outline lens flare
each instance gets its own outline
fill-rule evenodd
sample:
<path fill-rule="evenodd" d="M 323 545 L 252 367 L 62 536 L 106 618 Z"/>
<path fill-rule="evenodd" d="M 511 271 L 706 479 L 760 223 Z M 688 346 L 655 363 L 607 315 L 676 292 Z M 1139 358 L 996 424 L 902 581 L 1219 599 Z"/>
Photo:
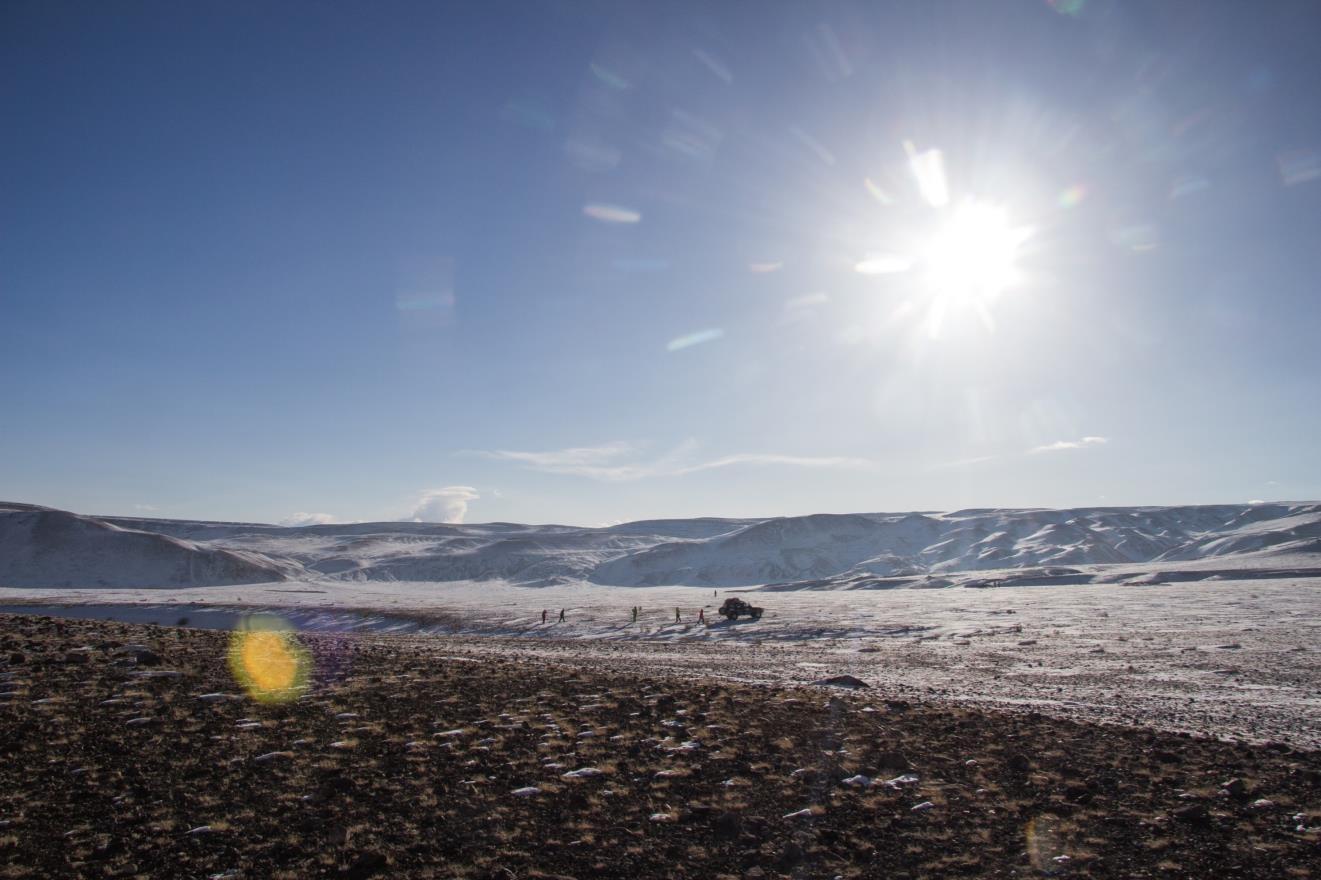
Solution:
<path fill-rule="evenodd" d="M 1030 819 L 1025 828 L 1025 839 L 1027 854 L 1032 865 L 1039 873 L 1050 874 L 1059 873 L 1067 867 L 1071 859 L 1066 853 L 1067 840 L 1061 820 L 1053 815 L 1045 814 Z"/>
<path fill-rule="evenodd" d="M 864 184 L 868 192 L 879 202 L 883 205 L 888 206 L 895 204 L 895 199 L 886 191 L 871 179 L 866 177 Z"/>
<path fill-rule="evenodd" d="M 912 268 L 913 260 L 903 255 L 896 254 L 874 253 L 855 264 L 855 271 L 860 274 L 868 275 L 891 274 L 907 272 Z"/>
<path fill-rule="evenodd" d="M 1058 203 L 1061 208 L 1072 208 L 1077 206 L 1082 203 L 1087 196 L 1087 188 L 1082 184 L 1075 184 L 1061 192 L 1058 198 Z"/>
<path fill-rule="evenodd" d="M 674 352 L 705 343 L 720 339 L 724 336 L 724 331 L 719 328 L 710 328 L 699 331 L 671 340 L 667 345 L 667 351 Z"/>
<path fill-rule="evenodd" d="M 942 152 L 936 148 L 919 152 L 911 142 L 905 142 L 904 147 L 908 158 L 910 170 L 917 183 L 922 198 L 933 207 L 944 207 L 950 203 L 949 187 L 945 170 Z"/>
<path fill-rule="evenodd" d="M 621 206 L 601 203 L 591 203 L 584 206 L 582 210 L 585 216 L 604 223 L 613 224 L 631 224 L 638 223 L 641 219 L 641 213 L 635 210 Z"/>
<path fill-rule="evenodd" d="M 290 626 L 283 620 L 273 615 L 254 615 L 244 619 L 231 637 L 228 658 L 230 668 L 237 681 L 252 698 L 260 702 L 283 702 L 294 698 L 307 680 L 310 669 L 310 656 L 300 644 Z"/>

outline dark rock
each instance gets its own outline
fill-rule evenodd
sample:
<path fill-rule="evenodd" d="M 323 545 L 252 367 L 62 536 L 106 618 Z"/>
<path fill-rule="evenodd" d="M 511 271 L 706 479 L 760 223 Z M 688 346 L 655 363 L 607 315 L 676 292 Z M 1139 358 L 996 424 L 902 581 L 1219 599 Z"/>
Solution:
<path fill-rule="evenodd" d="M 1240 799 L 1246 797 L 1247 791 L 1246 786 L 1242 779 L 1234 778 L 1227 781 L 1222 784 L 1222 790 L 1229 796 L 1233 798 Z"/>
<path fill-rule="evenodd" d="M 1006 762 L 1006 766 L 1010 769 L 1019 772 L 1025 772 L 1031 769 L 1031 762 L 1026 756 L 1019 752 L 1015 752 L 1007 757 Z"/>
<path fill-rule="evenodd" d="M 152 650 L 141 650 L 136 653 L 135 659 L 139 665 L 150 666 L 155 666 L 160 665 L 162 661 L 160 656 Z"/>
<path fill-rule="evenodd" d="M 875 760 L 875 766 L 879 769 L 897 771 L 903 771 L 911 768 L 911 764 L 902 752 L 895 750 L 887 750 L 879 754 Z"/>
<path fill-rule="evenodd" d="M 358 855 L 356 859 L 340 875 L 347 880 L 365 880 L 383 871 L 387 865 L 387 858 L 382 854 L 375 851 L 368 851 Z"/>
<path fill-rule="evenodd" d="M 1090 788 L 1086 783 L 1072 783 L 1067 786 L 1065 792 L 1067 798 L 1071 801 L 1078 803 L 1085 803 L 1092 798 L 1092 794 Z"/>
<path fill-rule="evenodd" d="M 1209 818 L 1209 814 L 1205 805 L 1200 803 L 1193 803 L 1177 809 L 1173 811 L 1174 818 L 1180 821 L 1189 823 L 1198 824 L 1207 822 Z"/>
<path fill-rule="evenodd" d="M 66 652 L 64 659 L 67 664 L 87 664 L 88 660 L 88 656 L 85 652 L 75 651 Z"/>
<path fill-rule="evenodd" d="M 870 687 L 870 685 L 854 676 L 845 674 L 825 678 L 813 682 L 813 685 L 842 687 L 860 689 L 865 689 Z"/>
<path fill-rule="evenodd" d="M 777 867 L 782 871 L 789 871 L 804 861 L 806 854 L 802 847 L 797 842 L 789 841 L 782 850 L 778 860 Z"/>
<path fill-rule="evenodd" d="M 12 665 L 23 665 L 26 661 L 26 656 L 21 652 L 14 651 L 10 654 L 8 662 Z"/>

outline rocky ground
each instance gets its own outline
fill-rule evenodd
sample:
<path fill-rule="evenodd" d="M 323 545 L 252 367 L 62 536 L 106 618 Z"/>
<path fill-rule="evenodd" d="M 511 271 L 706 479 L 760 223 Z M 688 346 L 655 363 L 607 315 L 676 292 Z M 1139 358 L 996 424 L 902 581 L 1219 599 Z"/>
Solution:
<path fill-rule="evenodd" d="M 371 877 L 935 877 L 939 876 L 1310 877 L 1321 874 L 1321 755 L 1284 745 L 1250 746 L 1132 727 L 1093 725 L 1026 712 L 1004 713 L 901 698 L 894 691 L 767 686 L 508 656 L 469 640 L 302 635 L 314 674 L 287 702 L 258 702 L 245 695 L 225 661 L 231 636 L 223 632 L 24 616 L 0 616 L 0 876 Z"/>

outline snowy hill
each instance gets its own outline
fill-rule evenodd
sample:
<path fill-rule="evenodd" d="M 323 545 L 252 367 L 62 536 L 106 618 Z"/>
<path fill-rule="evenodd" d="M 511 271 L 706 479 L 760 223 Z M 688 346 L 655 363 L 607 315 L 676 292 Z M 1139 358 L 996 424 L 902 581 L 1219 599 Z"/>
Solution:
<path fill-rule="evenodd" d="M 100 586 L 109 587 L 173 587 L 267 582 L 285 579 L 293 570 L 255 553 L 206 547 L 153 532 L 128 529 L 98 519 L 29 505 L 0 504 L 0 585 L 28 587 Z"/>
<path fill-rule="evenodd" d="M 288 527 L 260 524 L 85 516 L 26 505 L 0 503 L 0 586 L 193 586 L 297 580 L 446 582 L 498 581 L 535 586 L 584 581 L 615 586 L 681 585 L 715 587 L 774 585 L 775 589 L 872 589 L 959 584 L 1069 582 L 1203 578 L 1227 571 L 1321 571 L 1321 503 L 1122 508 L 964 510 L 945 513 L 833 514 L 757 519 L 650 520 L 598 528 L 500 523 L 455 525 L 403 522 Z"/>

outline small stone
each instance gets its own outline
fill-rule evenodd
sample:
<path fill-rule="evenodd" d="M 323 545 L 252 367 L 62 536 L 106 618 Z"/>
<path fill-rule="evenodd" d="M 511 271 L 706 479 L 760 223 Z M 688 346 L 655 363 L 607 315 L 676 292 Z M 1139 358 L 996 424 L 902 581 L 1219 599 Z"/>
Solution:
<path fill-rule="evenodd" d="M 276 751 L 257 756 L 252 760 L 256 763 L 270 763 L 280 759 L 293 758 L 293 753 L 285 751 Z"/>

